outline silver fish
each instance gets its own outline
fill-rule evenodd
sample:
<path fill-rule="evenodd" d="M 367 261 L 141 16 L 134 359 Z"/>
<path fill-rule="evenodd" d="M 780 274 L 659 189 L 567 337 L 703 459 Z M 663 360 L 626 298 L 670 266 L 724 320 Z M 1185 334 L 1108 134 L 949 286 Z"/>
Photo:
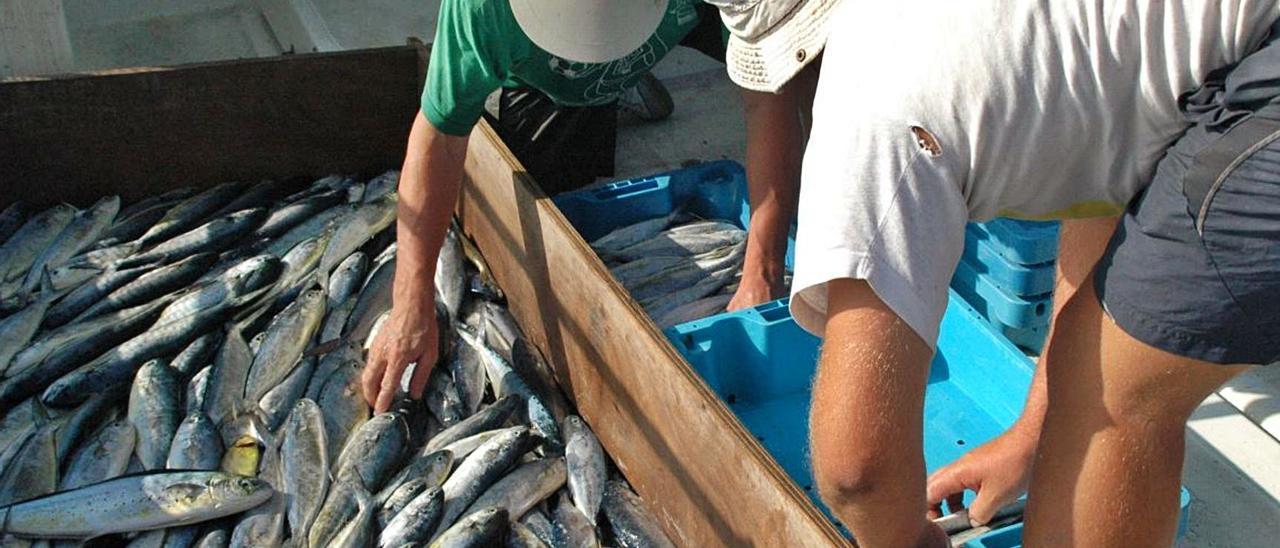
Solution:
<path fill-rule="evenodd" d="M 422 478 L 414 478 L 396 487 L 381 505 L 377 517 L 379 530 L 385 529 L 388 523 L 393 519 L 411 502 L 420 494 L 425 491 L 433 488 L 438 490 L 439 486 L 428 486 L 429 481 Z"/>
<path fill-rule="evenodd" d="M 607 461 L 604 451 L 595 435 L 580 417 L 574 415 L 566 418 L 564 422 L 564 432 L 566 439 L 566 461 L 568 473 L 568 487 L 576 507 L 595 525 L 607 479 Z"/>
<path fill-rule="evenodd" d="M 162 471 L 123 477 L 18 503 L 0 509 L 6 532 L 20 537 L 56 539 L 87 539 L 113 534 L 187 525 L 238 513 L 258 505 L 270 498 L 272 491 L 266 483 L 254 478 L 235 477 L 218 472 L 182 471 Z"/>
<path fill-rule="evenodd" d="M 498 508 L 490 508 L 466 516 L 451 527 L 442 532 L 437 539 L 432 542 L 431 546 L 441 548 L 475 548 L 498 545 L 505 536 L 509 520 L 505 510 Z"/>
<path fill-rule="evenodd" d="M 25 442 L 19 452 L 12 458 L 0 479 L 0 505 L 9 504 L 50 493 L 55 490 L 58 482 L 58 466 L 56 442 L 57 438 L 57 427 L 52 424 L 46 424 Z"/>
<path fill-rule="evenodd" d="M 407 448 L 409 435 L 406 420 L 400 413 L 390 412 L 377 415 L 359 426 L 350 436 L 335 463 L 336 474 L 341 476 L 350 471 L 360 478 L 360 483 L 372 489 L 379 489 L 391 476 Z"/>
<path fill-rule="evenodd" d="M 170 469 L 205 470 L 217 470 L 221 463 L 223 451 L 221 437 L 214 423 L 202 412 L 198 411 L 185 418 L 179 425 L 174 435 L 166 462 L 166 467 Z"/>
<path fill-rule="evenodd" d="M 566 483 L 566 466 L 563 458 L 546 458 L 523 464 L 495 483 L 471 505 L 467 513 L 493 507 L 505 509 L 513 520 L 518 519 L 536 505 L 558 491 Z"/>
<path fill-rule="evenodd" d="M 63 491 L 73 489 L 114 478 L 124 474 L 135 448 L 136 434 L 133 425 L 126 419 L 118 419 L 108 424 L 73 453 L 67 465 L 65 473 L 59 483 L 59 490 Z"/>
<path fill-rule="evenodd" d="M 322 411 L 315 402 L 309 399 L 302 399 L 296 403 L 286 422 L 281 450 L 283 490 L 288 508 L 288 521 L 293 537 L 305 538 L 329 488 L 329 462 Z"/>
<path fill-rule="evenodd" d="M 0 282 L 20 279 L 25 276 L 39 254 L 52 243 L 72 220 L 76 214 L 75 208 L 66 204 L 61 204 L 31 216 L 0 248 Z"/>
<path fill-rule="evenodd" d="M 457 318 L 466 290 L 467 279 L 465 265 L 466 260 L 458 232 L 454 227 L 450 227 L 446 235 L 438 256 L 434 280 L 435 287 L 451 318 Z"/>
<path fill-rule="evenodd" d="M 136 243 L 141 247 L 146 247 L 173 237 L 199 225 L 243 191 L 245 184 L 237 182 L 222 184 L 190 197 L 177 204 L 166 213 L 164 217 L 144 233 Z"/>
<path fill-rule="evenodd" d="M 494 403 L 455 425 L 446 429 L 430 439 L 422 451 L 431 452 L 439 450 L 462 439 L 484 432 L 496 429 L 506 424 L 524 402 L 516 395 L 510 395 L 499 399 Z"/>
<path fill-rule="evenodd" d="M 222 345 L 215 357 L 214 366 L 210 373 L 205 398 L 205 413 L 218 424 L 230 416 L 235 407 L 242 399 L 245 382 L 254 356 L 239 330 L 233 327 L 227 332 Z"/>
<path fill-rule="evenodd" d="M 328 308 L 331 310 L 344 302 L 359 291 L 369 268 L 369 258 L 365 253 L 357 251 L 351 254 L 339 264 L 331 275 L 327 289 L 328 293 Z"/>
<path fill-rule="evenodd" d="M 619 481 L 609 481 L 605 488 L 602 508 L 614 532 L 615 538 L 622 548 L 673 548 L 674 544 L 669 539 L 653 517 L 645 509 L 641 500 L 626 484 Z"/>
<path fill-rule="evenodd" d="M 661 315 L 653 318 L 660 329 L 667 329 L 685 323 L 705 318 L 724 312 L 732 299 L 732 293 L 712 295 L 674 308 Z"/>
<path fill-rule="evenodd" d="M 334 458 L 342 452 L 351 433 L 370 418 L 370 410 L 363 397 L 360 377 L 362 365 L 358 363 L 348 363 L 333 373 L 325 382 L 316 401 L 325 412 L 324 419 L 329 454 Z M 333 458 L 330 465 L 336 467 L 337 459 Z"/>
<path fill-rule="evenodd" d="M 598 252 L 609 253 L 634 245 L 654 237 L 669 226 L 683 215 L 683 207 L 674 209 L 668 215 L 642 221 L 615 229 L 605 235 L 590 242 L 590 246 Z"/>
<path fill-rule="evenodd" d="M 37 257 L 31 266 L 22 289 L 23 293 L 30 294 L 40 286 L 42 273 L 46 271 L 52 271 L 66 263 L 69 259 L 94 242 L 110 226 L 120 208 L 120 200 L 118 196 L 111 196 L 100 200 L 89 209 L 79 212 L 57 237 Z"/>
<path fill-rule="evenodd" d="M 440 487 L 452 471 L 455 458 L 449 450 L 441 450 L 430 453 L 421 453 L 415 457 L 390 479 L 385 484 L 382 490 L 375 495 L 375 503 L 381 506 L 386 506 L 396 491 L 406 484 L 412 481 L 424 482 L 425 488 Z"/>
<path fill-rule="evenodd" d="M 514 521 L 509 524 L 509 530 L 505 545 L 508 548 L 547 548 L 548 545 L 536 534 L 528 527 L 519 521 Z"/>
<path fill-rule="evenodd" d="M 364 548 L 372 542 L 373 538 L 372 529 L 374 522 L 374 517 L 377 509 L 373 503 L 371 494 L 356 481 L 353 491 L 357 509 L 356 515 L 349 520 L 335 535 L 326 546 L 337 548 Z"/>
<path fill-rule="evenodd" d="M 417 496 L 389 521 L 379 537 L 378 544 L 380 548 L 401 546 L 407 543 L 422 543 L 428 541 L 431 534 L 438 526 L 443 509 L 444 497 L 441 488 L 435 487 L 424 491 Z"/>
<path fill-rule="evenodd" d="M 693 256 L 744 241 L 746 237 L 745 231 L 728 221 L 709 220 L 696 222 L 668 229 L 654 237 L 615 251 L 602 253 L 604 259 L 624 262 L 636 260 L 648 256 L 672 255 L 683 256 Z"/>
<path fill-rule="evenodd" d="M 275 431 L 284 423 L 296 402 L 304 396 L 308 384 L 312 377 L 316 367 L 316 359 L 312 357 L 304 357 L 288 376 L 275 387 L 267 392 L 258 402 L 261 413 L 268 429 Z"/>
<path fill-rule="evenodd" d="M 377 234 L 395 222 L 398 198 L 396 194 L 388 194 L 371 202 L 362 205 L 351 215 L 343 221 L 332 237 L 318 267 L 319 271 L 326 279 L 336 265 Z"/>
<path fill-rule="evenodd" d="M 176 372 L 160 361 L 153 360 L 146 363 L 139 369 L 130 394 L 128 408 L 128 417 L 138 433 L 136 452 L 145 469 L 152 470 L 165 468 L 174 436 L 182 420 L 182 409 L 181 400 L 184 386 Z"/>
<path fill-rule="evenodd" d="M 270 390 L 275 387 L 289 375 L 298 363 L 307 345 L 319 328 L 323 317 L 326 299 L 323 289 L 305 291 L 301 297 L 279 314 L 267 328 L 265 338 L 251 365 L 245 388 L 244 396 L 251 401 L 258 401 Z"/>
<path fill-rule="evenodd" d="M 453 524 L 478 497 L 504 475 L 535 442 L 527 428 L 521 428 L 491 439 L 466 458 L 443 485 L 444 499 L 444 511 L 436 536 L 440 536 L 446 528 Z"/>
<path fill-rule="evenodd" d="M 576 548 L 599 548 L 601 544 L 594 528 L 591 523 L 569 500 L 568 496 L 561 496 L 559 503 L 554 512 L 554 526 L 555 540 L 552 544 L 556 546 L 568 546 Z"/>
<path fill-rule="evenodd" d="M 159 261 L 170 262 L 201 251 L 220 251 L 230 247 L 241 239 L 247 236 L 267 218 L 267 211 L 261 208 L 238 211 L 212 220 L 191 230 L 168 239 L 141 253 L 132 256 L 120 262 L 121 268 Z"/>

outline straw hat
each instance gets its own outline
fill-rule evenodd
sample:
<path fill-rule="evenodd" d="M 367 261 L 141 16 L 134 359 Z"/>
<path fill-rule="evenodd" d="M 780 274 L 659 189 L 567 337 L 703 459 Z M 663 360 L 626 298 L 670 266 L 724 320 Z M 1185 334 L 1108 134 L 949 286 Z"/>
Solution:
<path fill-rule="evenodd" d="M 771 93 L 776 92 L 807 64 L 818 56 L 825 45 L 827 34 L 827 23 L 839 0 L 705 0 L 720 8 L 723 21 L 730 33 L 726 58 L 727 69 L 730 79 L 743 88 Z"/>

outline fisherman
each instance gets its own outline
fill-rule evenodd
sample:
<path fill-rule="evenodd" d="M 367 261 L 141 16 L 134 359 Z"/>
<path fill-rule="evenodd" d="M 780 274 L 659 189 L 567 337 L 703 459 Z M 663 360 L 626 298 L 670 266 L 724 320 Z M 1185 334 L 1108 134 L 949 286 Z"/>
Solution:
<path fill-rule="evenodd" d="M 619 100 L 629 104 L 629 110 L 642 118 L 659 119 L 671 113 L 670 98 L 648 71 L 678 44 L 684 43 L 720 59 L 723 53 L 722 29 L 717 18 L 700 16 L 700 10 L 715 14 L 714 8 L 693 0 L 596 0 L 443 0 L 420 110 L 413 123 L 401 176 L 397 234 L 399 250 L 393 293 L 393 311 L 373 343 L 363 378 L 364 395 L 379 413 L 388 409 L 399 385 L 400 376 L 410 363 L 427 364 L 415 370 L 409 393 L 420 398 L 437 353 L 433 282 L 436 259 L 461 186 L 468 134 L 484 112 L 487 96 L 501 89 L 495 129 L 545 191 L 552 193 L 578 187 L 612 174 Z"/>
<path fill-rule="evenodd" d="M 729 311 L 746 308 L 785 296 L 785 259 L 791 226 L 795 218 L 800 186 L 801 163 L 811 121 L 811 111 L 826 34 L 822 24 L 839 0 L 706 0 L 720 8 L 722 20 L 730 35 L 727 42 L 726 65 L 729 78 L 741 88 L 747 132 L 746 170 L 751 212 L 741 283 L 728 307 Z M 801 33 L 774 33 L 774 28 L 793 18 L 813 22 L 814 26 Z"/>
<path fill-rule="evenodd" d="M 946 535 L 926 518 L 927 502 L 958 502 L 964 488 L 977 489 L 984 519 L 1030 484 L 1024 541 L 1027 546 L 1169 546 L 1175 537 L 1185 421 L 1198 403 L 1219 385 L 1250 367 L 1280 359 L 1280 104 L 1280 6 L 1276 0 L 1128 2 L 1066 0 L 967 2 L 914 0 L 846 3 L 832 15 L 803 170 L 792 310 L 803 328 L 825 337 L 811 407 L 812 469 L 823 499 L 863 547 L 947 546 Z M 1068 261 L 1087 272 L 1074 293 L 1065 296 L 1022 418 L 1008 434 L 936 476 L 927 496 L 922 443 L 923 401 L 948 286 L 963 249 L 965 222 L 998 216 L 1069 219 L 1123 215 L 1112 236 L 1105 221 L 1068 227 L 1067 234 L 1107 233 L 1111 242 L 1098 253 L 1064 240 Z M 816 22 L 793 16 L 771 32 L 797 41 Z"/>

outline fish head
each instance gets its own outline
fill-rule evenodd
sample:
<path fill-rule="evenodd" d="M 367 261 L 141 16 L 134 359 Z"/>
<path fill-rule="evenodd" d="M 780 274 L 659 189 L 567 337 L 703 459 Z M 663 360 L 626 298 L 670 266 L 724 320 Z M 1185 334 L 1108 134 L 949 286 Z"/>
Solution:
<path fill-rule="evenodd" d="M 208 483 L 208 493 L 212 500 L 224 503 L 235 501 L 244 501 L 254 507 L 270 498 L 274 492 L 269 483 L 263 479 L 255 477 L 233 476 L 228 476 L 211 479 Z"/>
<path fill-rule="evenodd" d="M 314 288 L 303 292 L 300 298 L 306 307 L 316 306 L 318 304 L 326 302 L 327 297 L 325 289 Z"/>

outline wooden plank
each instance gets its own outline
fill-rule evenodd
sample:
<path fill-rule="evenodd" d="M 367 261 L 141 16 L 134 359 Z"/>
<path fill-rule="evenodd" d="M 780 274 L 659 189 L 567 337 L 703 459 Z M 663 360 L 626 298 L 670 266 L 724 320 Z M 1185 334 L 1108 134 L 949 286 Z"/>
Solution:
<path fill-rule="evenodd" d="M 0 77 L 12 75 L 31 75 L 64 72 L 72 69 L 73 55 L 62 0 L 0 0 Z"/>
<path fill-rule="evenodd" d="M 118 71 L 92 75 L 76 75 L 0 85 L 0 189 L 23 188 L 24 199 L 41 206 L 62 201 L 85 204 L 97 196 L 116 193 L 131 201 L 174 186 L 215 184 L 226 180 L 318 176 L 338 172 L 369 174 L 401 165 L 411 120 L 419 107 L 424 51 L 417 47 L 390 48 Z M 14 198 L 14 192 L 0 193 L 0 206 Z"/>
<path fill-rule="evenodd" d="M 827 546 L 847 543 L 669 343 L 613 278 L 559 211 L 534 184 L 489 126 L 482 124 L 472 133 L 466 167 L 468 177 L 459 206 L 464 229 L 477 243 L 509 299 L 511 310 L 529 337 L 544 352 L 562 384 L 612 456 L 674 540 L 682 546 Z"/>

